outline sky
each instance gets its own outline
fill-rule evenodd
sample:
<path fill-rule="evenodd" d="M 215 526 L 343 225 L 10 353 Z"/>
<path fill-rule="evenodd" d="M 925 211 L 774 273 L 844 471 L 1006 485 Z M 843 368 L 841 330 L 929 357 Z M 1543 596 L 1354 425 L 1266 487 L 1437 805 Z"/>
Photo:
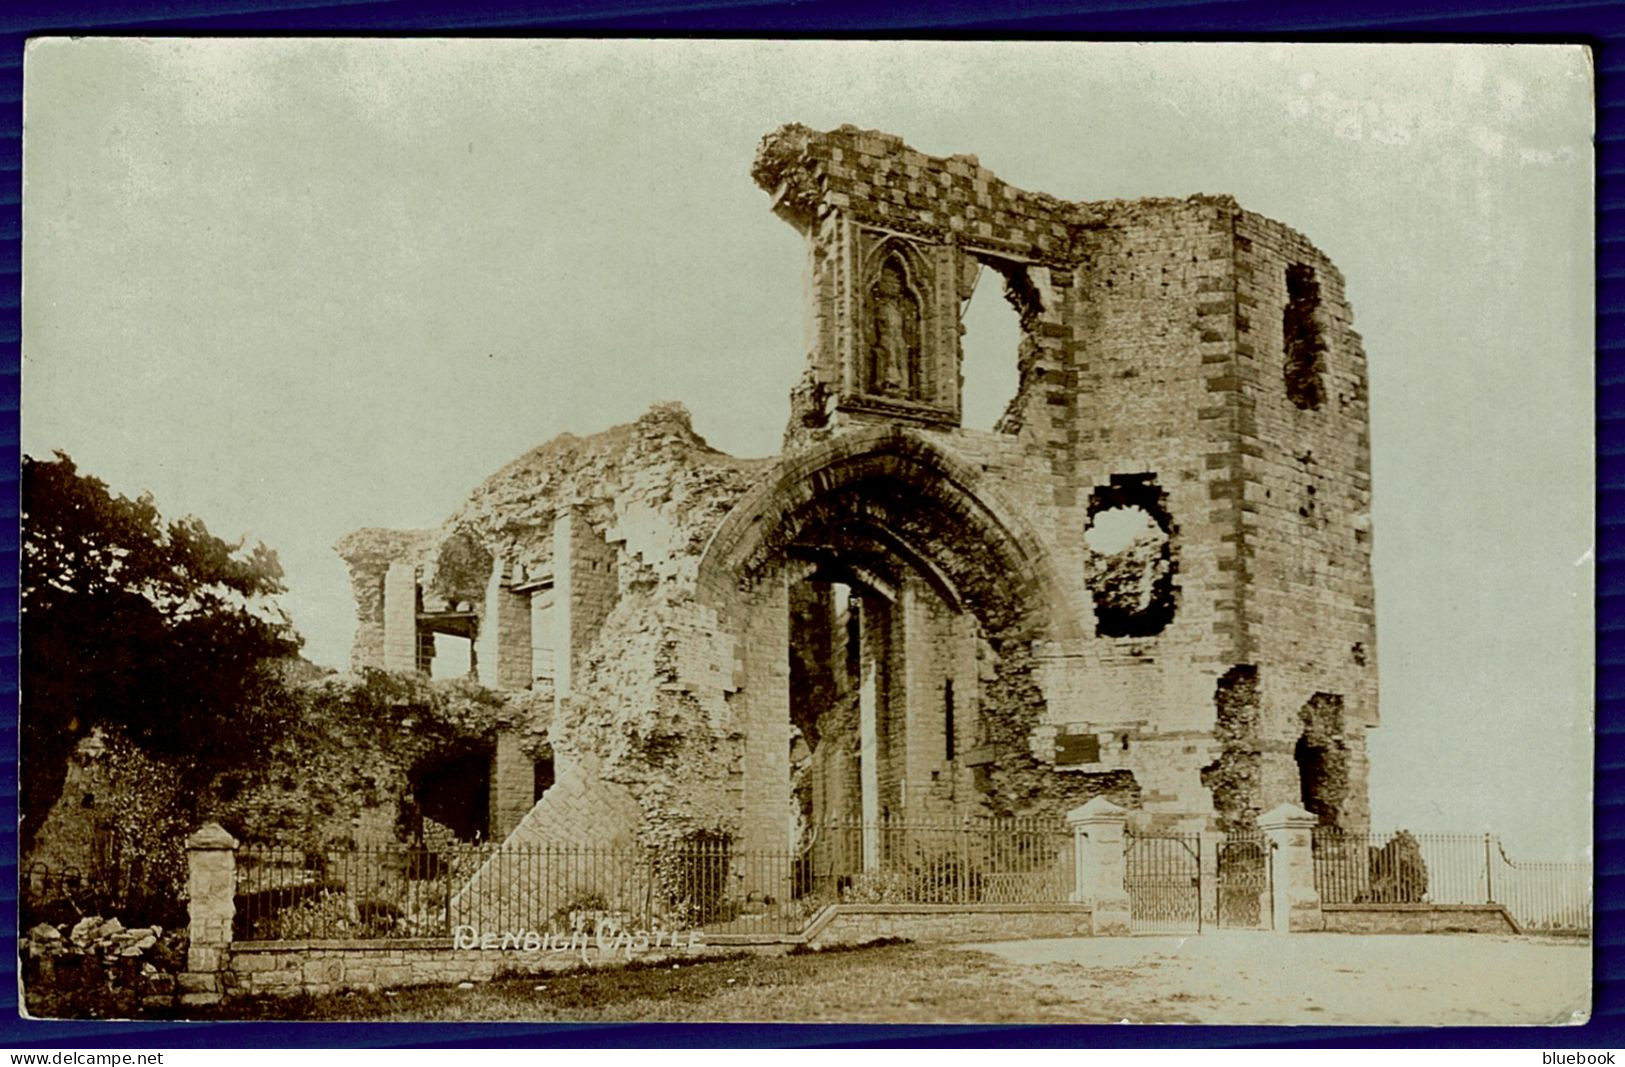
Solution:
<path fill-rule="evenodd" d="M 1014 43 L 89 39 L 32 41 L 25 60 L 23 452 L 43 458 L 58 448 L 121 493 L 151 492 L 167 515 L 197 514 L 217 535 L 263 541 L 278 551 L 288 578 L 284 601 L 315 662 L 344 666 L 354 623 L 346 570 L 330 546 L 359 526 L 436 527 L 488 473 L 559 432 L 591 433 L 678 399 L 713 446 L 747 457 L 776 453 L 804 350 L 802 242 L 747 176 L 759 138 L 784 122 L 886 129 L 928 154 L 972 153 L 1008 183 L 1074 200 L 1223 193 L 1308 235 L 1342 270 L 1369 360 L 1381 727 L 1369 737 L 1375 826 L 1501 833 L 1514 858 L 1568 859 L 1589 847 L 1593 637 L 1592 81 L 1588 53 L 1570 46 L 1102 45 Z M 1014 388 L 1015 320 L 989 285 L 967 312 L 967 423 L 987 427 Z"/>

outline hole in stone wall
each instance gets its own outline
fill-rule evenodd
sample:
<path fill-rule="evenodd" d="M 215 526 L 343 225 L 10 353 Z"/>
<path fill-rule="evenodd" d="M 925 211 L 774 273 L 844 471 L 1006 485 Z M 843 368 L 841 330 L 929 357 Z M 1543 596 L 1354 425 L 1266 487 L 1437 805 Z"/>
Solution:
<path fill-rule="evenodd" d="M 1138 542 L 1161 540 L 1165 535 L 1155 519 L 1143 507 L 1137 506 L 1119 506 L 1106 509 L 1096 514 L 1092 523 L 1085 531 L 1085 540 L 1091 550 L 1101 554 L 1114 555 L 1127 551 Z"/>
<path fill-rule="evenodd" d="M 412 768 L 408 776 L 418 816 L 448 829 L 459 841 L 475 842 L 487 833 L 489 822 L 489 779 L 492 751 L 489 745 L 477 745 L 427 757 Z M 423 835 L 420 826 L 415 836 Z"/>
<path fill-rule="evenodd" d="M 811 749 L 819 742 L 819 720 L 835 701 L 842 687 L 842 669 L 848 656 L 843 615 L 848 597 L 847 587 L 841 584 L 810 580 L 794 584 L 790 591 L 790 722 Z"/>
<path fill-rule="evenodd" d="M 1337 825 L 1349 788 L 1347 753 L 1343 738 L 1344 700 L 1340 695 L 1321 692 L 1314 695 L 1300 711 L 1302 732 L 1296 744 L 1294 753 L 1299 772 L 1302 804 L 1304 808 L 1319 817 L 1321 824 Z"/>
<path fill-rule="evenodd" d="M 1259 810 L 1254 800 L 1262 769 L 1262 753 L 1258 736 L 1260 705 L 1258 670 L 1255 665 L 1244 664 L 1231 667 L 1216 683 L 1214 697 L 1216 714 L 1215 735 L 1221 746 L 1219 758 L 1200 771 L 1201 784 L 1211 792 L 1219 829 L 1227 831 L 1253 828 Z"/>
<path fill-rule="evenodd" d="M 1159 634 L 1172 620 L 1176 607 L 1172 545 L 1173 525 L 1164 505 L 1165 497 L 1151 474 L 1114 475 L 1109 486 L 1097 488 L 1091 496 L 1084 540 L 1090 552 L 1085 577 L 1095 603 L 1096 629 L 1099 636 L 1140 637 Z"/>
<path fill-rule="evenodd" d="M 972 274 L 974 279 L 968 302 L 961 310 L 961 425 L 969 429 L 995 430 L 1020 389 L 1024 346 L 1029 344 L 1019 308 L 1036 302 L 1036 294 L 1029 295 L 1021 288 L 1027 284 L 1023 267 L 1007 267 L 1015 281 L 1014 285 L 998 267 L 978 261 Z"/>
<path fill-rule="evenodd" d="M 1284 373 L 1286 392 L 1296 406 L 1304 410 L 1319 410 L 1324 400 L 1325 348 L 1318 319 L 1320 288 L 1312 267 L 1294 263 L 1286 270 L 1287 304 L 1283 315 Z"/>
<path fill-rule="evenodd" d="M 442 633 L 432 633 L 432 654 L 429 661 L 429 676 L 434 679 L 468 678 L 473 672 L 473 642 L 466 638 Z"/>
<path fill-rule="evenodd" d="M 551 788 L 555 781 L 555 765 L 552 757 L 536 759 L 533 768 L 533 803 L 540 801 L 547 789 Z"/>

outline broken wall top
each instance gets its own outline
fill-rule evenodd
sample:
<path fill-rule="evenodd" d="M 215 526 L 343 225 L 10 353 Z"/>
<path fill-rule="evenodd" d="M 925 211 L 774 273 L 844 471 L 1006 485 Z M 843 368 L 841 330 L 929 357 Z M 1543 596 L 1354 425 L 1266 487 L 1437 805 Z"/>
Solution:
<path fill-rule="evenodd" d="M 774 200 L 773 210 L 803 232 L 811 230 L 826 209 L 835 208 L 854 220 L 939 242 L 964 244 L 1034 262 L 1061 265 L 1077 262 L 1088 250 L 1087 232 L 1106 226 L 1132 225 L 1135 214 L 1192 202 L 1247 215 L 1230 195 L 1196 194 L 1183 199 L 1154 197 L 1126 200 L 1068 201 L 1046 193 L 1025 191 L 1002 181 L 973 155 L 931 156 L 913 149 L 897 135 L 845 125 L 824 133 L 799 124 L 788 124 L 767 135 L 760 143 L 750 175 Z M 1302 234 L 1266 219 L 1290 238 L 1302 239 Z"/>
<path fill-rule="evenodd" d="M 395 561 L 419 567 L 427 604 L 483 601 L 492 561 L 502 560 L 519 580 L 552 570 L 553 520 L 566 509 L 581 514 L 594 527 L 664 578 L 684 569 L 679 560 L 697 557 L 719 519 L 771 460 L 738 459 L 712 448 L 694 431 L 689 413 L 681 404 L 659 404 L 634 421 L 586 436 L 564 433 L 518 457 L 475 487 L 467 501 L 436 530 L 404 531 L 369 528 L 350 533 L 334 547 L 354 570 L 382 570 Z"/>

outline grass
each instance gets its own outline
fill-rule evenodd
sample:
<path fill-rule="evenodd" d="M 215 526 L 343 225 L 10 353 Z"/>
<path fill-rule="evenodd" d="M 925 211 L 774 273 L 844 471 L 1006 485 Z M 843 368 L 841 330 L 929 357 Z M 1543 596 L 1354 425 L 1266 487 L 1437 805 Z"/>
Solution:
<path fill-rule="evenodd" d="M 797 952 L 771 956 L 748 954 L 673 964 L 648 964 L 499 979 L 467 989 L 443 986 L 319 997 L 243 998 L 224 1006 L 214 1017 L 240 1019 L 455 1021 L 703 1022 L 711 1021 L 858 1022 L 1079 1022 L 1076 1002 L 1049 989 L 1037 990 L 997 958 L 978 953 L 895 942 L 850 949 Z M 1099 1019 L 1116 1018 L 1108 1008 Z"/>

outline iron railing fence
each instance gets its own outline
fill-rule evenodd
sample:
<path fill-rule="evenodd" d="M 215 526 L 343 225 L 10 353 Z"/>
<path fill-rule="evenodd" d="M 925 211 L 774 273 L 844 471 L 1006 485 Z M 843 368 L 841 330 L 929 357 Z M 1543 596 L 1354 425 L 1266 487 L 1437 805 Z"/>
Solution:
<path fill-rule="evenodd" d="M 454 928 L 568 933 L 608 921 L 620 929 L 647 931 L 702 930 L 711 934 L 766 934 L 799 932 L 826 899 L 814 891 L 805 856 L 796 850 L 740 849 L 723 838 L 644 848 L 577 846 L 505 847 L 493 851 L 450 899 L 450 921 Z"/>
<path fill-rule="evenodd" d="M 1075 884 L 1072 832 L 1062 821 L 1033 817 L 976 817 L 934 821 L 900 821 L 831 820 L 818 828 L 806 852 L 805 875 L 815 893 L 827 899 L 869 903 L 945 904 L 1052 903 L 1068 901 Z"/>
<path fill-rule="evenodd" d="M 1072 834 L 1054 820 L 969 818 L 950 821 L 834 821 L 815 828 L 801 849 L 742 849 L 721 838 L 648 848 L 451 846 L 435 848 L 384 846 L 320 850 L 252 846 L 238 850 L 235 937 L 246 940 L 314 940 L 451 936 L 456 931 L 565 934 L 609 922 L 621 929 L 753 934 L 797 933 L 827 903 L 1014 904 L 1068 901 L 1075 879 Z M 1324 903 L 1503 904 L 1526 931 L 1584 935 L 1591 930 L 1592 870 L 1590 863 L 1520 863 L 1508 858 L 1495 837 L 1442 834 L 1350 834 L 1323 827 L 1313 833 L 1314 883 Z M 1197 839 L 1129 833 L 1125 839 L 1125 872 L 1136 928 L 1200 926 Z M 136 915 L 134 892 L 155 893 L 144 878 L 97 862 L 91 870 L 28 865 L 19 878 L 24 923 L 69 921 L 84 914 Z M 1220 862 L 1219 905 L 1232 888 L 1237 924 L 1254 898 L 1253 872 Z M 182 917 L 138 916 L 168 926 L 184 922 L 184 895 L 172 884 L 162 896 Z M 1245 851 L 1252 838 L 1229 843 Z"/>
<path fill-rule="evenodd" d="M 22 869 L 19 878 L 19 927 L 25 930 L 40 922 L 55 923 L 69 922 L 88 915 L 105 913 L 101 903 L 108 895 L 97 879 L 90 877 L 79 866 L 71 864 L 56 866 L 34 861 Z"/>
<path fill-rule="evenodd" d="M 89 916 L 119 917 L 131 925 L 157 923 L 167 928 L 186 923 L 184 853 L 151 855 L 126 845 L 118 836 L 102 830 L 92 836 L 81 864 L 31 861 L 20 870 L 18 882 L 20 917 L 25 927 L 41 922 L 58 924 Z"/>
<path fill-rule="evenodd" d="M 318 940 L 448 936 L 451 929 L 451 900 L 491 850 L 475 848 L 434 849 L 391 846 L 320 849 L 254 846 L 239 849 L 236 860 L 234 940 Z"/>
<path fill-rule="evenodd" d="M 1195 833 L 1140 831 L 1129 828 L 1124 833 L 1124 887 L 1129 899 L 1131 929 L 1137 933 L 1200 933 L 1203 925 L 1202 904 L 1201 837 Z"/>
<path fill-rule="evenodd" d="M 798 934 L 820 908 L 829 903 L 1049 903 L 1069 900 L 1074 880 L 1071 834 L 1062 823 L 1043 820 L 964 819 L 950 823 L 838 822 L 816 828 L 802 849 L 741 849 L 722 838 L 652 847 L 502 846 L 430 849 L 386 846 L 325 850 L 251 846 L 238 851 L 235 937 L 246 940 L 322 940 L 453 936 L 458 932 L 566 934 L 608 922 L 623 930 L 701 930 L 709 934 Z"/>
<path fill-rule="evenodd" d="M 1215 881 L 1214 898 L 1215 919 L 1218 926 L 1251 929 L 1274 926 L 1274 910 L 1271 853 L 1270 843 L 1260 831 L 1252 829 L 1230 832 L 1215 845 L 1214 870 Z"/>
<path fill-rule="evenodd" d="M 1569 934 L 1589 934 L 1592 929 L 1593 872 L 1591 863 L 1542 862 L 1522 863 L 1508 859 L 1498 840 L 1490 864 L 1490 889 L 1496 902 L 1503 903 L 1526 932 Z"/>
<path fill-rule="evenodd" d="M 1517 863 L 1508 859 L 1494 835 L 1414 833 L 1347 833 L 1331 827 L 1316 827 L 1312 840 L 1315 884 L 1322 903 L 1363 903 L 1502 904 L 1526 931 L 1586 933 L 1591 929 L 1591 865 L 1587 863 Z"/>

